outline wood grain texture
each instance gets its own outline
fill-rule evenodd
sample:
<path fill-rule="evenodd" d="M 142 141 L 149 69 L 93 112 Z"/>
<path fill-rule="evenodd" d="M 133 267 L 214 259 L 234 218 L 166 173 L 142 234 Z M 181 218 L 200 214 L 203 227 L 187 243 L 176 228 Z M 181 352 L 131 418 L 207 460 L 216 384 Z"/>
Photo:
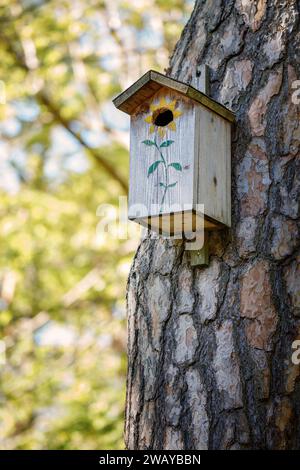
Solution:
<path fill-rule="evenodd" d="M 168 236 L 174 236 L 179 235 L 181 239 L 183 234 L 189 239 L 191 233 L 200 232 L 203 228 L 209 231 L 224 228 L 201 214 L 194 211 L 186 211 L 184 212 L 180 212 L 145 218 L 134 219 L 136 222 L 154 232 Z"/>

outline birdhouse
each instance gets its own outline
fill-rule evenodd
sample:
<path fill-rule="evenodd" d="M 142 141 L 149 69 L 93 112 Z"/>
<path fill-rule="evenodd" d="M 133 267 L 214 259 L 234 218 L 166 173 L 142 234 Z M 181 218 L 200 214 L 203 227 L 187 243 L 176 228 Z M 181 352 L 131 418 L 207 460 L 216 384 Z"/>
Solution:
<path fill-rule="evenodd" d="M 231 125 L 235 120 L 232 112 L 192 86 L 154 71 L 150 70 L 125 91 L 114 99 L 115 106 L 130 115 L 130 175 L 128 213 L 129 218 L 157 232 L 174 235 L 194 231 L 201 226 L 207 229 L 216 229 L 231 225 Z"/>

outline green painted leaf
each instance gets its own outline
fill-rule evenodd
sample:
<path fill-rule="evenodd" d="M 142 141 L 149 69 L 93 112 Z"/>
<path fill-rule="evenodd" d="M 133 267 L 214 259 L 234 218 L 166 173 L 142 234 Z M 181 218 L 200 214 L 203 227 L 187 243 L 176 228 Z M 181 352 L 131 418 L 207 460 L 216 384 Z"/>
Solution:
<path fill-rule="evenodd" d="M 164 183 L 160 182 L 159 185 L 162 187 L 166 188 L 166 185 Z"/>
<path fill-rule="evenodd" d="M 171 184 L 170 185 L 169 183 L 168 188 L 175 187 L 177 183 L 177 182 Z"/>
<path fill-rule="evenodd" d="M 152 146 L 155 145 L 155 142 L 151 140 L 146 140 L 142 141 L 142 143 L 148 146 Z"/>
<path fill-rule="evenodd" d="M 162 160 L 159 160 L 150 165 L 149 169 L 148 170 L 148 177 L 155 171 L 160 163 L 162 163 Z"/>
<path fill-rule="evenodd" d="M 171 163 L 167 166 L 170 166 L 177 170 L 178 171 L 182 171 L 182 165 L 179 163 Z"/>
<path fill-rule="evenodd" d="M 167 147 L 171 145 L 174 141 L 172 140 L 167 140 L 163 142 L 160 144 L 160 147 Z"/>

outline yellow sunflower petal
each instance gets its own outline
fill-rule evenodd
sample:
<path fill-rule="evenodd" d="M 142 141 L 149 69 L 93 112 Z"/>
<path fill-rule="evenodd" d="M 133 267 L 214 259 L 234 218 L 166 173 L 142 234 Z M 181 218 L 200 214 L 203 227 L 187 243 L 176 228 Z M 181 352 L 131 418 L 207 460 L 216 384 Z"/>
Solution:
<path fill-rule="evenodd" d="M 175 119 L 180 116 L 182 115 L 182 111 L 181 111 L 177 109 L 173 111 L 173 115 Z"/>
<path fill-rule="evenodd" d="M 161 127 L 159 127 L 158 132 L 160 137 L 163 138 L 164 138 L 165 134 L 165 129 L 164 129 Z"/>
<path fill-rule="evenodd" d="M 160 104 L 158 103 L 154 104 L 156 103 L 151 103 L 150 106 L 150 111 L 153 112 L 160 108 Z"/>
<path fill-rule="evenodd" d="M 150 125 L 150 126 L 149 130 L 150 134 L 154 132 L 155 128 L 154 125 Z"/>
<path fill-rule="evenodd" d="M 176 123 L 173 121 L 169 123 L 167 127 L 171 130 L 174 131 L 176 131 Z"/>
<path fill-rule="evenodd" d="M 166 101 L 165 97 L 163 97 L 160 99 L 159 106 L 160 107 L 168 107 L 168 105 Z"/>
<path fill-rule="evenodd" d="M 147 116 L 144 120 L 146 122 L 151 124 L 152 122 L 152 115 Z"/>
<path fill-rule="evenodd" d="M 171 101 L 173 102 L 168 103 L 167 107 L 172 111 L 176 110 L 175 109 L 176 104 L 176 100 Z"/>

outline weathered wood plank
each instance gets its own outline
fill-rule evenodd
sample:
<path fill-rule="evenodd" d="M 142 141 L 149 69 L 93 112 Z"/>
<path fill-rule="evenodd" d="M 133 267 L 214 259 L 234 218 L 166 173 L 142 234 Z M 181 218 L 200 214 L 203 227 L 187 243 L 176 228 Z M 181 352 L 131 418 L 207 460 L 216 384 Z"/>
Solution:
<path fill-rule="evenodd" d="M 218 230 L 224 227 L 219 224 L 215 223 L 206 217 L 205 216 L 203 221 L 203 215 L 199 216 L 196 212 L 192 211 L 180 212 L 173 214 L 166 214 L 144 218 L 130 219 L 155 232 L 168 236 L 182 235 L 183 234 L 190 239 L 192 233 L 196 233 L 196 227 L 203 227 L 206 231 Z"/>
<path fill-rule="evenodd" d="M 206 108 L 199 106 L 196 113 L 196 135 L 199 140 L 198 147 L 198 157 L 195 162 L 198 166 L 197 191 L 196 199 L 198 204 L 204 203 L 205 207 L 205 214 L 210 217 L 228 226 L 231 226 L 231 161 L 230 156 L 231 128 L 230 123 Z"/>
<path fill-rule="evenodd" d="M 181 95 L 169 89 L 165 88 L 157 94 L 147 105 L 143 104 L 131 118 L 130 152 L 131 156 L 130 169 L 129 214 L 130 218 L 140 218 L 159 215 L 160 211 L 167 213 L 193 209 L 194 160 L 195 124 L 195 104 Z M 176 112 L 181 112 L 180 116 L 174 118 L 173 123 L 177 128 L 173 130 L 166 126 L 159 128 L 165 133 L 164 137 L 160 136 L 157 127 L 154 132 L 150 133 L 151 123 L 145 122 L 145 118 L 151 114 L 149 104 L 158 104 L 163 96 L 168 104 L 176 100 Z M 152 145 L 147 145 L 143 142 L 151 140 Z M 167 146 L 160 147 L 162 144 Z"/>

